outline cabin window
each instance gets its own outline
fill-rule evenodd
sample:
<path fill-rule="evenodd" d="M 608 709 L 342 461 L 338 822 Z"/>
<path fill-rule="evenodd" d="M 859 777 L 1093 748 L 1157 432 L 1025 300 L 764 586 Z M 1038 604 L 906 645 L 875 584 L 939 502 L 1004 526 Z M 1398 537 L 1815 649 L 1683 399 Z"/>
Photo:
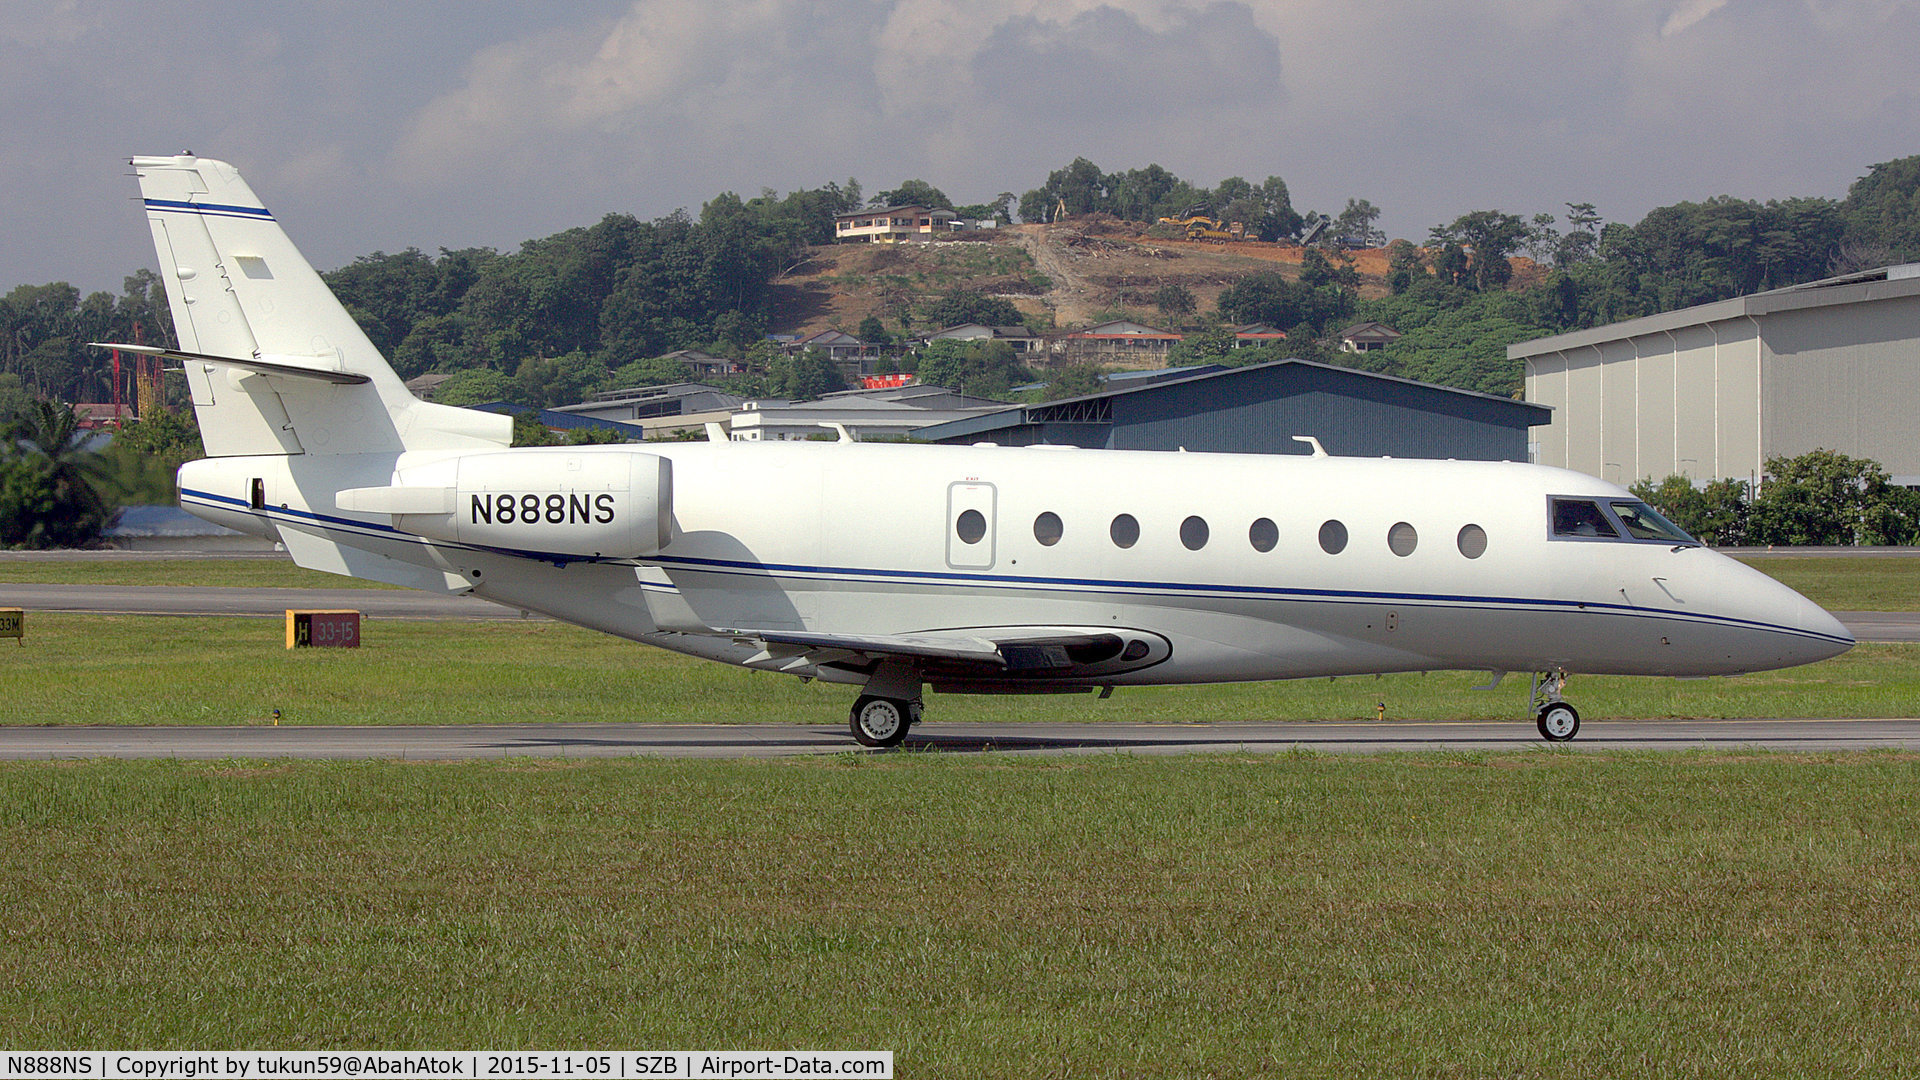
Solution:
<path fill-rule="evenodd" d="M 1609 504 L 1631 537 L 1635 539 L 1675 544 L 1695 545 L 1699 542 L 1642 501 L 1616 501 Z"/>
<path fill-rule="evenodd" d="M 1278 531 L 1276 524 L 1270 519 L 1262 517 L 1253 522 L 1249 531 L 1249 540 L 1252 547 L 1259 552 L 1269 552 L 1277 545 Z"/>
<path fill-rule="evenodd" d="M 1596 501 L 1556 498 L 1552 502 L 1552 530 L 1555 537 L 1619 539 L 1619 534 Z"/>
<path fill-rule="evenodd" d="M 1348 532 L 1346 526 L 1338 520 L 1327 520 L 1319 529 L 1318 537 L 1320 545 L 1327 554 L 1339 554 L 1348 544 Z"/>
<path fill-rule="evenodd" d="M 1124 549 L 1132 547 L 1139 540 L 1140 530 L 1137 520 L 1129 514 L 1120 514 L 1114 518 L 1110 527 L 1110 535 L 1116 546 Z"/>
<path fill-rule="evenodd" d="M 1189 516 L 1181 524 L 1179 533 L 1182 544 L 1190 550 L 1198 551 L 1207 544 L 1210 533 L 1207 523 L 1199 516 Z"/>
<path fill-rule="evenodd" d="M 1394 555 L 1404 557 L 1411 555 L 1416 548 L 1418 541 L 1417 530 L 1408 522 L 1399 522 L 1392 526 L 1388 535 L 1388 545 Z"/>
<path fill-rule="evenodd" d="M 986 531 L 986 519 L 980 511 L 975 509 L 967 509 L 955 518 L 956 534 L 962 542 L 970 545 L 978 543 L 984 538 Z"/>
<path fill-rule="evenodd" d="M 1463 556 L 1470 559 L 1477 559 L 1485 553 L 1488 545 L 1488 539 L 1484 529 L 1476 524 L 1467 524 L 1461 528 L 1457 537 L 1457 546 Z"/>
<path fill-rule="evenodd" d="M 1036 518 L 1033 526 L 1035 539 L 1043 546 L 1053 546 L 1063 537 L 1063 524 L 1058 515 L 1051 512 L 1043 512 Z"/>

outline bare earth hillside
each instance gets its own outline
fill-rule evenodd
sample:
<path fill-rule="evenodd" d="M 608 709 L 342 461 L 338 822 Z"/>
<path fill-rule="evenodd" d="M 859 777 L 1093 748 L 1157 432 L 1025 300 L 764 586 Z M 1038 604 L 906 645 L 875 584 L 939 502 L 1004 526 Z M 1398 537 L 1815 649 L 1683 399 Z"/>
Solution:
<path fill-rule="evenodd" d="M 1296 245 L 1243 241 L 1222 243 L 1148 237 L 1144 225 L 1097 217 L 1049 225 L 1019 225 L 957 239 L 922 243 L 830 245 L 811 249 L 809 258 L 781 277 L 774 285 L 774 330 L 805 335 L 830 328 L 853 332 L 865 316 L 876 315 L 897 332 L 906 317 L 920 318 L 925 305 L 957 289 L 970 289 L 1010 299 L 1021 311 L 1060 328 L 1084 325 L 1125 312 L 1148 321 L 1160 321 L 1153 295 L 1164 286 L 1176 284 L 1191 290 L 1202 313 L 1212 309 L 1221 291 L 1245 275 L 1277 269 L 1290 278 L 1297 274 L 1306 250 Z M 1361 275 L 1363 296 L 1385 294 L 1386 251 L 1374 249 L 1349 253 Z"/>

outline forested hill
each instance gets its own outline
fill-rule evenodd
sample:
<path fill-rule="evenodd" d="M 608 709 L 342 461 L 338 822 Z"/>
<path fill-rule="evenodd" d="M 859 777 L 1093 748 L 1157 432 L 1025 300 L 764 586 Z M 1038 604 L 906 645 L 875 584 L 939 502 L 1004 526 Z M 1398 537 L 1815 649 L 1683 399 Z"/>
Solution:
<path fill-rule="evenodd" d="M 1920 257 L 1920 156 L 1872 166 L 1843 199 L 1787 198 L 1763 202 L 1717 197 L 1659 208 L 1635 224 L 1605 221 L 1597 207 L 1572 201 L 1558 215 L 1479 210 L 1356 259 L 1347 249 L 1378 244 L 1376 207 L 1354 198 L 1337 214 L 1295 210 L 1279 177 L 1198 187 L 1156 166 L 1110 174 L 1079 158 L 1024 195 L 958 208 L 939 189 L 916 179 L 865 200 L 857 182 L 746 199 L 720 194 L 699 210 L 646 221 L 618 214 L 502 252 L 483 249 L 373 253 L 325 276 L 401 374 L 456 373 L 453 397 L 558 404 L 605 386 L 679 377 L 684 372 L 655 358 L 681 347 L 746 358 L 755 368 L 743 383 L 757 392 L 792 392 L 764 336 L 847 312 L 845 330 L 867 339 L 898 339 L 957 321 L 1021 319 L 1044 330 L 1099 314 L 1181 325 L 1195 331 L 1181 358 L 1206 359 L 1224 339 L 1205 330 L 1223 323 L 1267 322 L 1289 331 L 1286 354 L 1332 359 L 1329 337 L 1353 321 L 1376 320 L 1405 333 L 1398 343 L 1361 361 L 1378 370 L 1496 393 L 1515 391 L 1520 377 L 1504 357 L 1512 342 Z M 142 270 L 127 279 L 123 293 L 82 295 L 68 284 L 21 285 L 0 298 L 0 391 L 76 401 L 109 399 L 109 362 L 82 343 L 103 340 L 172 340 L 158 278 Z M 990 244 L 934 245 L 956 253 L 934 268 L 819 273 L 846 249 L 829 248 L 834 214 L 866 206 L 912 202 L 953 209 L 963 217 L 1022 218 Z M 1146 253 L 1101 306 L 1070 295 L 1072 272 L 1050 273 L 1040 262 L 1066 242 Z M 1263 261 L 1215 244 L 1211 263 L 1180 256 L 1178 236 L 1153 221 L 1195 214 L 1244 223 L 1248 234 L 1298 254 Z M 818 288 L 871 294 L 865 308 L 783 303 L 800 277 Z M 1180 275 L 1209 266 L 1198 289 Z"/>

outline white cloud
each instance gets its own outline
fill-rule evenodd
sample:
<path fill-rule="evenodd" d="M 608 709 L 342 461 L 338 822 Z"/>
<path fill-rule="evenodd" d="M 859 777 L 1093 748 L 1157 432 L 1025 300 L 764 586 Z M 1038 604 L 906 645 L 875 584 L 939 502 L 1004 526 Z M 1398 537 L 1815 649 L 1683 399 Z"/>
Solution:
<path fill-rule="evenodd" d="M 1669 16 L 1661 28 L 1660 37 L 1671 37 L 1683 32 L 1722 8 L 1727 4 L 1728 0 L 1683 0 Z"/>
<path fill-rule="evenodd" d="M 1470 0 L 1462 5 L 1400 0 L 584 0 L 556 6 L 505 0 L 313 0 L 297 6 L 202 0 L 163 5 L 63 0 L 0 5 L 0 126 L 14 134 L 16 183 L 0 189 L 0 261 L 29 281 L 71 276 L 110 282 L 143 259 L 129 240 L 117 155 L 192 147 L 240 163 L 263 195 L 319 224 L 310 253 L 325 266 L 377 248 L 506 245 L 623 210 L 649 218 L 729 190 L 789 189 L 857 176 L 873 191 L 918 176 L 965 203 L 1030 188 L 1079 154 L 1113 171 L 1156 163 L 1203 185 L 1230 175 L 1285 177 L 1300 207 L 1331 211 L 1356 196 L 1383 206 L 1388 231 L 1413 237 L 1470 209 L 1556 210 L 1563 201 L 1595 201 L 1610 219 L 1632 221 L 1655 205 L 1725 192 L 1753 198 L 1838 194 L 1871 164 L 1920 151 L 1920 91 L 1906 75 L 1920 46 L 1920 0 Z M 152 57 L 223 56 L 156 75 Z"/>

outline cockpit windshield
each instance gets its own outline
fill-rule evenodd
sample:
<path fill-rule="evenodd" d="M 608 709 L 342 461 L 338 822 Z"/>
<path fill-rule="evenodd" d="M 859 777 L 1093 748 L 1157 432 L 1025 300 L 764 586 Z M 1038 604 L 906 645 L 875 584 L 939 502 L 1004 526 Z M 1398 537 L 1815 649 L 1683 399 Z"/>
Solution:
<path fill-rule="evenodd" d="M 1557 537 L 1619 538 L 1619 533 L 1596 501 L 1556 498 L 1552 500 L 1552 515 L 1553 535 Z"/>
<path fill-rule="evenodd" d="M 1613 501 L 1611 507 L 1633 539 L 1675 544 L 1696 545 L 1697 541 L 1645 503 L 1638 501 Z"/>
<path fill-rule="evenodd" d="M 1697 546 L 1699 542 L 1640 500 L 1606 500 L 1555 496 L 1550 499 L 1551 533 L 1555 539 L 1591 539 L 1654 542 L 1675 545 Z"/>

